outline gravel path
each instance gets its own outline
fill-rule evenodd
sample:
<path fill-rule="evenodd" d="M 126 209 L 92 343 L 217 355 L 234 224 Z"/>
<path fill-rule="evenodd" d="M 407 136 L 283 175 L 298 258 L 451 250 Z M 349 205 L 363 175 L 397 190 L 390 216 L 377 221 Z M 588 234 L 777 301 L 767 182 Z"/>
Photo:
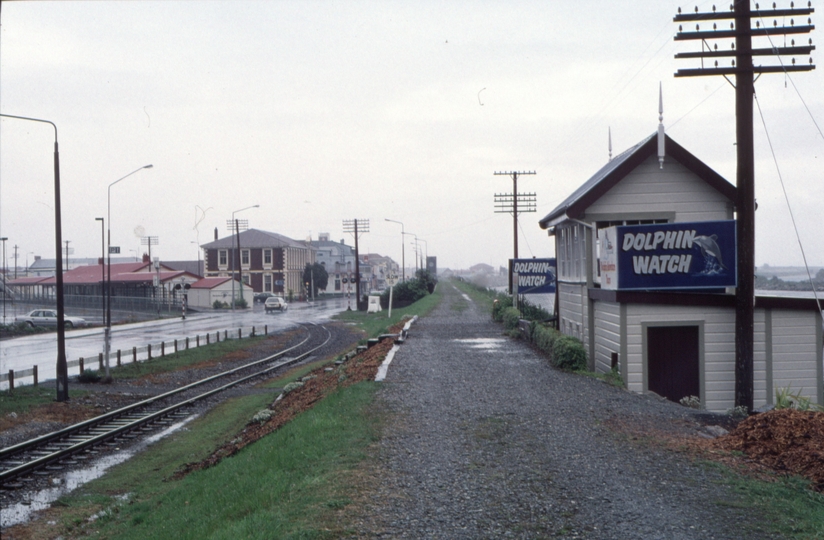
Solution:
<path fill-rule="evenodd" d="M 445 299 L 438 308 L 412 326 L 410 337 L 395 356 L 379 396 L 379 405 L 388 411 L 389 420 L 377 452 L 376 479 L 357 524 L 358 538 L 467 538 L 717 539 L 770 538 L 759 525 L 760 517 L 740 502 L 732 490 L 721 484 L 717 472 L 680 454 L 610 427 L 629 424 L 674 435 L 697 435 L 707 415 L 649 396 L 634 395 L 600 381 L 556 370 L 524 343 L 502 336 L 502 327 L 448 282 L 438 285 Z"/>

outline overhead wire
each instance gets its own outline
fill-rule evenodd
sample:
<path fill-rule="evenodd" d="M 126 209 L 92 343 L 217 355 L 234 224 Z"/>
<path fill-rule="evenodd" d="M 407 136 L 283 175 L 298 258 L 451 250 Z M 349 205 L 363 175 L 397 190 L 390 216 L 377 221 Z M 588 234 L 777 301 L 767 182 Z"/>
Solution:
<path fill-rule="evenodd" d="M 819 312 L 822 312 L 821 305 L 812 277 L 807 260 L 806 254 L 800 236 L 788 195 L 775 152 L 762 110 L 756 93 L 754 92 L 753 96 L 764 128 L 767 140 L 774 162 L 777 172 L 779 180 L 784 196 L 790 216 L 797 240 L 802 256 L 807 275 L 810 282 Z"/>

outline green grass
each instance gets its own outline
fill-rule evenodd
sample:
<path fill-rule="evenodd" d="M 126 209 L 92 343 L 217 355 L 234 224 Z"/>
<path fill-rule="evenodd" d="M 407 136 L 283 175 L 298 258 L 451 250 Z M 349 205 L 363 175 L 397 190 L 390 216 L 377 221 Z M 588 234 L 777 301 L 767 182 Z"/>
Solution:
<path fill-rule="evenodd" d="M 807 480 L 797 477 L 777 477 L 774 482 L 761 480 L 742 475 L 725 466 L 712 462 L 705 462 L 706 466 L 720 470 L 724 478 L 724 482 L 731 486 L 740 497 L 740 501 L 733 503 L 726 501 L 716 501 L 721 506 L 741 505 L 746 508 L 756 509 L 755 513 L 764 517 L 763 522 L 768 523 L 771 530 L 787 538 L 800 539 L 824 539 L 824 495 L 811 490 Z"/>
<path fill-rule="evenodd" d="M 226 354 L 244 349 L 254 345 L 267 338 L 258 335 L 258 337 L 239 339 L 231 339 L 191 348 L 187 350 L 181 348 L 177 353 L 169 353 L 173 348 L 169 347 L 165 356 L 154 356 L 150 361 L 129 362 L 131 356 L 123 356 L 122 365 L 111 370 L 112 376 L 116 379 L 133 379 L 148 375 L 165 373 L 181 369 L 204 362 L 212 361 Z M 179 344 L 179 348 L 186 345 Z M 152 354 L 159 354 L 158 350 Z"/>
<path fill-rule="evenodd" d="M 389 327 L 397 323 L 405 316 L 423 316 L 431 312 L 441 300 L 441 295 L 439 291 L 440 284 L 433 294 L 428 295 L 409 306 L 402 308 L 392 308 L 392 317 L 388 319 L 388 309 L 378 313 L 368 313 L 361 311 L 346 311 L 334 316 L 338 320 L 355 324 L 363 329 L 368 337 L 376 337 L 386 332 Z"/>
<path fill-rule="evenodd" d="M 482 308 L 491 313 L 493 300 L 494 300 L 495 296 L 494 292 L 482 289 L 465 281 L 457 279 L 454 279 L 449 282 L 454 285 L 459 291 L 466 294 L 476 303 L 482 307 Z"/>
<path fill-rule="evenodd" d="M 61 500 L 63 530 L 79 537 L 130 539 L 212 539 L 329 538 L 338 537 L 341 531 L 334 532 L 336 513 L 350 503 L 345 477 L 366 455 L 367 447 L 376 439 L 378 423 L 370 408 L 374 398 L 375 383 L 362 383 L 334 393 L 284 427 L 210 469 L 193 473 L 178 481 L 164 481 L 183 463 L 204 457 L 211 450 L 213 439 L 229 436 L 255 412 L 271 400 L 272 396 L 252 396 L 225 403 L 206 417 L 117 468 L 104 477 L 87 485 L 79 492 Z M 86 522 L 85 517 L 103 509 L 102 516 L 91 525 Z M 127 504 L 120 503 L 116 495 L 130 493 Z"/>
<path fill-rule="evenodd" d="M 54 402 L 57 396 L 55 387 L 53 381 L 50 385 L 26 386 L 20 386 L 11 391 L 8 390 L 0 392 L 0 416 L 4 416 L 13 412 L 19 415 L 39 406 Z M 72 390 L 70 386 L 69 391 L 69 399 L 76 399 L 88 393 L 84 391 Z"/>

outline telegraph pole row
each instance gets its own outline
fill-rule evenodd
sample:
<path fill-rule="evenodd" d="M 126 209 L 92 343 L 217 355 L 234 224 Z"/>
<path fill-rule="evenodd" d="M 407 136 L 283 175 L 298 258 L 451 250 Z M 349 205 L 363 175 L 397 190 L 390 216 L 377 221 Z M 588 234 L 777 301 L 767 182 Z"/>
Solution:
<path fill-rule="evenodd" d="M 535 171 L 520 172 L 512 171 L 510 172 L 494 172 L 494 175 L 502 175 L 511 176 L 513 181 L 513 192 L 510 194 L 495 194 L 495 213 L 511 213 L 513 216 L 514 238 L 514 258 L 518 259 L 518 213 L 534 213 L 536 210 L 536 193 L 530 193 L 519 194 L 517 190 L 517 180 L 519 175 L 536 175 Z M 519 211 L 519 202 L 522 205 Z"/>
<path fill-rule="evenodd" d="M 694 69 L 678 69 L 676 77 L 719 75 L 734 75 L 736 95 L 737 185 L 736 214 L 738 285 L 736 300 L 736 364 L 735 405 L 753 410 L 754 299 L 754 269 L 755 221 L 753 115 L 754 78 L 756 74 L 807 71 L 814 69 L 811 57 L 807 65 L 795 63 L 795 57 L 789 66 L 780 57 L 786 55 L 808 55 L 814 48 L 810 39 L 807 46 L 796 46 L 793 39 L 790 47 L 766 47 L 753 49 L 752 37 L 783 36 L 808 33 L 815 28 L 807 17 L 807 25 L 795 25 L 795 17 L 808 16 L 814 12 L 809 3 L 806 8 L 800 8 L 782 9 L 762 10 L 750 11 L 750 0 L 735 0 L 731 12 L 720 12 L 702 13 L 682 14 L 680 10 L 674 18 L 674 22 L 695 22 L 695 31 L 684 31 L 682 24 L 674 39 L 678 41 L 701 40 L 701 51 L 675 54 L 676 59 L 696 58 L 701 60 L 701 67 Z M 779 61 L 779 65 L 753 66 L 753 56 L 774 57 Z M 710 41 L 735 39 L 729 50 L 719 50 L 717 42 L 711 48 Z M 730 30 L 720 30 L 716 21 L 731 20 Z M 720 66 L 718 58 L 731 58 L 731 66 Z M 701 30 L 700 23 L 712 23 L 712 29 Z M 714 60 L 712 67 L 704 67 L 704 60 Z M 772 20 L 772 27 L 761 23 L 761 19 Z M 755 29 L 750 23 L 755 18 Z M 788 17 L 790 26 L 784 25 Z"/>

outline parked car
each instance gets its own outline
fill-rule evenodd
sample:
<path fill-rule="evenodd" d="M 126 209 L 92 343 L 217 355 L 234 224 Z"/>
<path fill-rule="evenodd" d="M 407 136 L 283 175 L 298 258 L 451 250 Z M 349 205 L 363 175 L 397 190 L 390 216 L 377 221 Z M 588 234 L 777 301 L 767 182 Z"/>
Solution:
<path fill-rule="evenodd" d="M 15 318 L 15 323 L 26 323 L 33 327 L 36 326 L 53 327 L 57 327 L 57 310 L 45 309 L 34 310 L 23 316 L 19 316 Z M 64 316 L 64 326 L 67 328 L 87 326 L 86 320 L 79 317 Z"/>
<path fill-rule="evenodd" d="M 268 298 L 276 296 L 274 293 L 268 292 L 262 292 L 260 293 L 256 293 L 254 296 L 254 302 L 257 303 L 265 303 L 265 302 Z"/>
<path fill-rule="evenodd" d="M 281 297 L 275 296 L 267 298 L 264 304 L 265 312 L 268 313 L 274 311 L 287 311 L 288 305 L 285 300 Z"/>

